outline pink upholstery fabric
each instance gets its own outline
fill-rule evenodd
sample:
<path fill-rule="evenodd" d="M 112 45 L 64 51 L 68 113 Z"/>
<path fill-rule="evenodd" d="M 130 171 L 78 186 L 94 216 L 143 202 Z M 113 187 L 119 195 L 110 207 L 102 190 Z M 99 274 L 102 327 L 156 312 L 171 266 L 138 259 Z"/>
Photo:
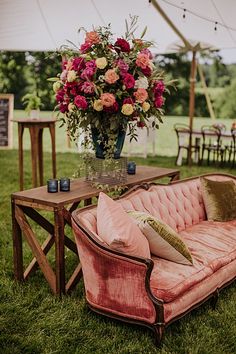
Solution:
<path fill-rule="evenodd" d="M 121 206 L 104 193 L 100 193 L 99 196 L 97 210 L 97 229 L 99 237 L 109 245 L 113 249 L 135 256 L 146 258 L 150 258 L 151 256 L 148 242 L 146 238 L 142 233 L 139 228 L 127 214 Z"/>
<path fill-rule="evenodd" d="M 201 301 L 216 290 L 221 287 L 228 282 L 235 278 L 236 274 L 236 260 L 223 267 L 213 274 L 194 286 L 190 288 L 181 296 L 177 298 L 173 301 L 169 303 L 164 304 L 164 313 L 165 323 L 167 323 L 172 319 L 183 313 L 188 310 L 193 306 Z"/>
<path fill-rule="evenodd" d="M 144 320 L 149 323 L 154 323 L 156 314 L 154 306 L 152 302 L 147 295 L 145 287 L 145 279 L 147 268 L 146 264 L 141 264 L 132 260 L 112 254 L 95 246 L 79 229 L 72 219 L 72 224 L 75 238 L 78 249 L 83 271 L 83 276 L 87 301 L 93 306 L 99 309 L 108 310 L 112 313 L 118 315 L 124 315 L 132 319 L 140 320 Z"/>
<path fill-rule="evenodd" d="M 159 258 L 153 258 L 155 264 L 151 276 L 151 288 L 155 296 L 165 302 L 170 302 L 181 296 L 191 288 L 209 277 L 216 271 L 236 259 L 236 221 L 222 222 L 212 222 L 204 221 L 181 232 L 181 235 L 188 246 L 194 261 L 193 266 L 189 266 L 178 264 Z"/>

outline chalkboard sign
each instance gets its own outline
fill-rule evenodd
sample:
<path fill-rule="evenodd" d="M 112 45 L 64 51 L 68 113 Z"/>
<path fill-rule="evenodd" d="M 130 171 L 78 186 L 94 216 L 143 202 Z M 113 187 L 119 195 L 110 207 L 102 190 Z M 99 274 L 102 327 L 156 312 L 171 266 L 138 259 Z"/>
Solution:
<path fill-rule="evenodd" d="M 14 95 L 12 94 L 0 94 L 0 149 L 7 148 L 12 148 L 12 123 L 13 115 L 14 99 Z"/>

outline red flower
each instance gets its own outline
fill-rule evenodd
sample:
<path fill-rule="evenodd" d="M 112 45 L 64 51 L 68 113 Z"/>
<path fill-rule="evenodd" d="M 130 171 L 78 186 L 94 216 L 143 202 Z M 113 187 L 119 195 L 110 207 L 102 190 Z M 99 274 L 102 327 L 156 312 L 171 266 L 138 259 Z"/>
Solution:
<path fill-rule="evenodd" d="M 157 96 L 155 99 L 154 104 L 156 108 L 161 108 L 161 107 L 164 103 L 164 101 L 163 96 Z"/>
<path fill-rule="evenodd" d="M 132 75 L 128 73 L 126 74 L 125 74 L 123 78 L 123 82 L 126 88 L 126 89 L 130 89 L 134 87 L 135 85 L 135 80 L 133 76 L 134 75 Z"/>
<path fill-rule="evenodd" d="M 84 59 L 85 58 L 77 57 L 73 59 L 73 62 L 72 66 L 73 70 L 78 71 L 79 71 L 85 68 L 85 63 Z"/>
<path fill-rule="evenodd" d="M 163 93 L 165 89 L 165 85 L 163 81 L 161 79 L 160 81 L 156 81 L 154 87 L 154 95 L 157 96 L 161 96 Z"/>
<path fill-rule="evenodd" d="M 77 97 L 76 95 L 74 102 L 77 107 L 83 110 L 87 109 L 87 107 L 88 105 L 86 100 L 84 96 L 78 95 Z"/>
<path fill-rule="evenodd" d="M 152 72 L 152 70 L 148 65 L 146 68 L 142 69 L 141 70 L 144 75 L 148 77 L 151 76 Z"/>
<path fill-rule="evenodd" d="M 61 113 L 65 113 L 68 112 L 68 104 L 66 103 L 61 103 L 59 107 Z"/>
<path fill-rule="evenodd" d="M 133 99 L 131 97 L 127 97 L 129 98 L 125 98 L 123 101 L 123 104 L 132 104 L 133 106 L 134 102 Z"/>
<path fill-rule="evenodd" d="M 85 43 L 81 45 L 80 49 L 81 53 L 86 53 L 91 48 L 92 44 L 88 42 L 85 42 Z"/>
<path fill-rule="evenodd" d="M 137 124 L 137 126 L 141 128 L 145 127 L 145 122 L 143 121 L 138 121 Z"/>
<path fill-rule="evenodd" d="M 124 39 L 120 38 L 119 37 L 116 41 L 114 46 L 116 51 L 119 53 L 120 51 L 129 53 L 130 51 L 130 46 L 128 42 Z"/>
<path fill-rule="evenodd" d="M 112 106 L 108 107 L 103 106 L 105 107 L 103 107 L 103 111 L 107 112 L 108 113 L 115 113 L 119 110 L 119 106 L 117 102 L 115 102 Z"/>
<path fill-rule="evenodd" d="M 57 90 L 56 98 L 57 102 L 63 102 L 64 100 L 65 91 L 62 89 L 58 91 Z"/>

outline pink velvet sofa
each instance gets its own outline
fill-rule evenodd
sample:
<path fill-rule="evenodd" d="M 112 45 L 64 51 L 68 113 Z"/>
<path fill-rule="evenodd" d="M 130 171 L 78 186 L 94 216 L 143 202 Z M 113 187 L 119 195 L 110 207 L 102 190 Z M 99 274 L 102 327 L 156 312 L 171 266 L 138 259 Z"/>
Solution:
<path fill-rule="evenodd" d="M 83 272 L 84 282 L 87 302 L 92 310 L 105 315 L 128 322 L 147 326 L 154 331 L 156 340 L 160 343 L 165 327 L 211 297 L 216 302 L 219 290 L 236 279 L 236 220 L 225 222 L 214 222 L 206 220 L 206 214 L 200 189 L 200 181 L 198 177 L 182 180 L 166 185 L 153 185 L 133 188 L 116 201 L 126 210 L 135 210 L 147 212 L 161 219 L 179 233 L 191 252 L 194 261 L 192 266 L 179 264 L 153 256 L 149 259 L 130 256 L 110 249 L 99 240 L 96 227 L 96 206 L 90 206 L 73 212 L 72 216 L 73 228 Z M 232 179 L 236 182 L 236 177 L 223 174 L 208 174 L 207 177 L 217 181 Z"/>

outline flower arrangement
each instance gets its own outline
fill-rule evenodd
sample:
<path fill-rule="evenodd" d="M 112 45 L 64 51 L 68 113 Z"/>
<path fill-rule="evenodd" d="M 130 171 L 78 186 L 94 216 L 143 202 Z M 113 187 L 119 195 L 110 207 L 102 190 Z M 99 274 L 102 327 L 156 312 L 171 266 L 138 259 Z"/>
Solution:
<path fill-rule="evenodd" d="M 110 26 L 97 28 L 89 32 L 85 31 L 85 41 L 78 49 L 72 50 L 68 47 L 61 54 L 65 59 L 62 63 L 62 71 L 54 81 L 53 88 L 56 94 L 57 108 L 63 115 L 62 122 L 66 125 L 71 137 L 76 137 L 79 127 L 89 133 L 92 127 L 97 130 L 100 140 L 106 147 L 108 151 L 113 153 L 116 148 L 114 143 L 116 139 L 118 130 L 128 131 L 131 139 L 137 139 L 137 128 L 150 127 L 150 118 L 152 118 L 152 128 L 157 128 L 162 121 L 164 101 L 165 102 L 164 94 L 169 91 L 168 86 L 173 84 L 173 81 L 166 83 L 164 79 L 164 73 L 159 71 L 153 63 L 153 56 L 148 48 L 154 43 L 143 40 L 146 30 L 145 29 L 139 39 L 134 37 L 135 28 L 137 23 L 137 17 L 133 16 L 129 25 L 126 20 L 126 32 L 124 38 L 118 38 L 113 41 L 113 36 Z"/>

